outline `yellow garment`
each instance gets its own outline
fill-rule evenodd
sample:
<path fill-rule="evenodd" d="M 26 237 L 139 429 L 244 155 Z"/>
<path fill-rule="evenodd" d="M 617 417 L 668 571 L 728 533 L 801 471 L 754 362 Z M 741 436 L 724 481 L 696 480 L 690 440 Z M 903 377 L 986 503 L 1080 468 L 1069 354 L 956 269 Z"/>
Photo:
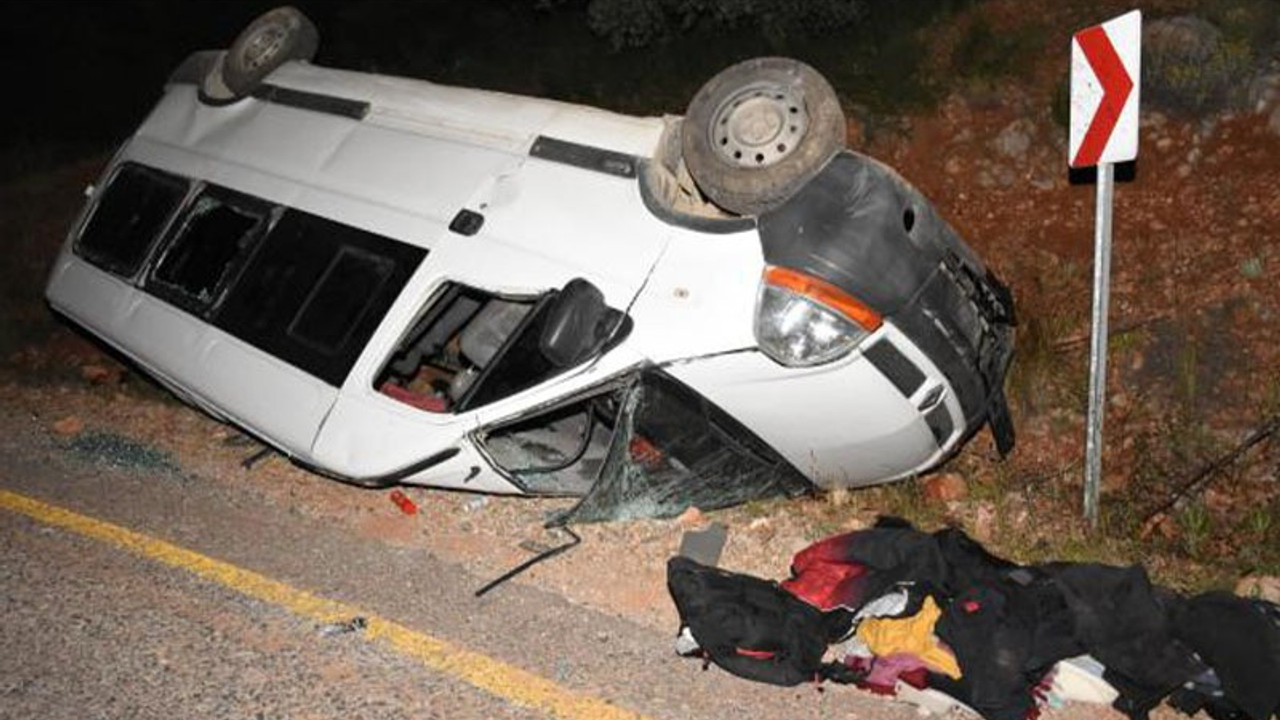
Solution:
<path fill-rule="evenodd" d="M 918 658 L 931 669 L 955 679 L 960 679 L 962 674 L 954 655 L 934 634 L 933 630 L 941 615 L 941 610 L 931 597 L 926 597 L 919 612 L 913 616 L 902 618 L 873 618 L 861 621 L 856 635 L 877 656 L 907 653 Z"/>

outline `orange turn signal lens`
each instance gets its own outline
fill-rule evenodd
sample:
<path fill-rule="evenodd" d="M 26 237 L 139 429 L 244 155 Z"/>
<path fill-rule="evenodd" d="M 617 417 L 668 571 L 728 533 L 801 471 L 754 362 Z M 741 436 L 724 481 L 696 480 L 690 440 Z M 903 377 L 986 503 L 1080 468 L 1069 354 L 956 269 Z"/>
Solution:
<path fill-rule="evenodd" d="M 883 324 L 883 318 L 879 313 L 834 285 L 822 280 L 788 268 L 771 266 L 765 271 L 765 283 L 776 286 L 806 297 L 849 318 L 869 332 L 874 332 Z"/>

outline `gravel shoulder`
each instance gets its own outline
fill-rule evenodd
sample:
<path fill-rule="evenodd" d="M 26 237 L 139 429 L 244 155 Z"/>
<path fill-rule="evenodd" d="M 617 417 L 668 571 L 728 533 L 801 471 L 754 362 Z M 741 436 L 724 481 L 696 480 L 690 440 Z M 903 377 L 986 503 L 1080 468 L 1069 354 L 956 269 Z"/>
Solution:
<path fill-rule="evenodd" d="M 76 377 L 39 384 L 9 379 L 0 383 L 0 438 L 4 485 L 235 562 L 328 596 L 366 606 L 581 690 L 660 717 L 719 717 L 766 713 L 792 717 L 914 717 L 914 709 L 846 687 L 782 689 L 744 681 L 675 657 L 670 649 L 677 619 L 665 588 L 665 560 L 677 551 L 683 531 L 717 521 L 729 528 L 721 566 L 766 577 L 782 576 L 792 554 L 830 528 L 831 501 L 803 501 L 799 510 L 765 503 L 680 521 L 646 521 L 581 527 L 583 545 L 528 572 L 479 601 L 471 597 L 475 589 L 530 556 L 528 541 L 549 545 L 560 541 L 540 528 L 543 518 L 565 502 L 479 496 L 415 488 L 405 490 L 421 511 L 407 516 L 381 491 L 361 490 L 315 476 L 273 456 L 246 470 L 240 462 L 258 448 L 235 431 L 130 380 L 105 382 Z M 1122 717 L 1113 711 L 1090 705 L 1048 712 L 1048 717 Z M 873 513 L 849 503 L 842 529 L 862 527 Z M 133 647 L 125 631 L 108 641 Z M 288 657 L 307 655 L 307 648 L 294 645 Z M 474 712 L 464 697 L 458 717 Z M 78 577 L 75 562 L 65 570 Z"/>

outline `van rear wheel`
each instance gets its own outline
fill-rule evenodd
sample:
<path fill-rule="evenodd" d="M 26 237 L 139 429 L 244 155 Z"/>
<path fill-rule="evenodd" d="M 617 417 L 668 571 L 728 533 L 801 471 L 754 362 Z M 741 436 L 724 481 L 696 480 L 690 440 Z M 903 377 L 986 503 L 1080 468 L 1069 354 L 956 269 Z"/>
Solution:
<path fill-rule="evenodd" d="M 220 57 L 200 88 L 207 102 L 232 102 L 252 93 L 271 72 L 290 60 L 312 60 L 318 48 L 319 36 L 316 27 L 302 12 L 291 6 L 283 6 L 269 11 L 258 17 L 239 34 L 225 54 Z"/>
<path fill-rule="evenodd" d="M 846 129 L 844 116 L 833 88 L 816 70 L 804 63 L 787 58 L 765 57 L 741 62 L 718 73 L 696 93 L 687 110 L 682 131 L 682 155 L 687 168 L 701 191 L 721 208 L 743 215 L 759 214 L 780 204 L 822 168 L 826 161 L 845 144 Z"/>

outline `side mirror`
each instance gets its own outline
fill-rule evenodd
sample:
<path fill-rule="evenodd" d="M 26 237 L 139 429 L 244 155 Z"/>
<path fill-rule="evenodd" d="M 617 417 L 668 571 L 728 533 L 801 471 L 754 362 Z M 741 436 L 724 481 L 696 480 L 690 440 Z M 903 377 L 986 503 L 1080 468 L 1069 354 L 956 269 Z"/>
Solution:
<path fill-rule="evenodd" d="M 551 363 L 560 368 L 567 368 L 584 361 L 600 348 L 617 322 L 620 314 L 606 305 L 601 291 L 587 280 L 577 278 L 568 282 L 553 300 L 540 337 L 540 351 Z"/>

